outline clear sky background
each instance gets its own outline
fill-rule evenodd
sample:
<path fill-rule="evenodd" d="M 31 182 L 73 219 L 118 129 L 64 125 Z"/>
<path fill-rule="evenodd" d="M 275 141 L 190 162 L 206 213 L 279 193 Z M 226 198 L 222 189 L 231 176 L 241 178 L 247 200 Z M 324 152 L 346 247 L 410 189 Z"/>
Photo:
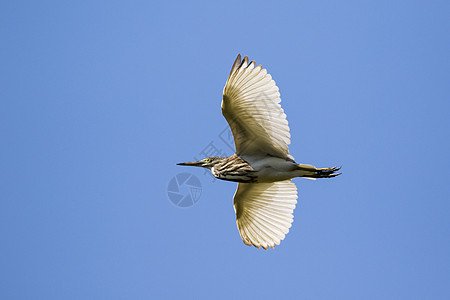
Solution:
<path fill-rule="evenodd" d="M 155 299 L 159 298 L 216 299 L 250 298 L 297 299 L 450 299 L 450 2 L 446 1 L 329 1 L 251 2 L 89 1 L 3 1 L 0 5 L 0 140 L 0 297 L 4 299 Z M 267 251 L 244 245 L 236 227 L 232 199 L 237 184 L 213 180 L 200 169 L 178 167 L 175 163 L 193 160 L 211 142 L 231 154 L 218 137 L 227 124 L 220 111 L 222 90 L 232 64 L 238 52 L 266 67 L 278 84 L 292 134 L 291 152 L 298 162 L 324 167 L 342 165 L 343 176 L 328 180 L 294 179 L 300 193 L 293 226 L 281 245 Z M 182 171 L 195 175 L 202 184 L 201 198 L 190 208 L 179 208 L 169 201 L 167 191 L 169 180 Z"/>

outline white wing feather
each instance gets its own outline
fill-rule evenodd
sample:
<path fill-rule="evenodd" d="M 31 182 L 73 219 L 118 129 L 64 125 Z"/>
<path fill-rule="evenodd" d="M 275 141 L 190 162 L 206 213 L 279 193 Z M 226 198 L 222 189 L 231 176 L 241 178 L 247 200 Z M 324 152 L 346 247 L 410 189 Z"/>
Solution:
<path fill-rule="evenodd" d="M 279 90 L 270 74 L 259 65 L 255 67 L 255 62 L 248 63 L 248 58 L 246 55 L 242 62 L 239 54 L 233 66 L 223 91 L 222 112 L 224 116 L 229 124 L 233 134 L 236 148 L 236 154 L 240 156 L 253 155 L 265 155 L 267 154 L 281 158 L 292 159 L 289 153 L 288 145 L 290 144 L 290 137 L 289 128 L 285 113 L 279 104 L 281 100 Z"/>
<path fill-rule="evenodd" d="M 293 221 L 293 214 L 297 201 L 297 187 L 289 180 L 270 183 L 239 183 L 234 198 L 234 206 L 236 214 L 237 224 L 243 242 L 247 245 L 252 245 L 258 248 L 262 247 L 265 249 L 279 245 L 289 230 Z"/>

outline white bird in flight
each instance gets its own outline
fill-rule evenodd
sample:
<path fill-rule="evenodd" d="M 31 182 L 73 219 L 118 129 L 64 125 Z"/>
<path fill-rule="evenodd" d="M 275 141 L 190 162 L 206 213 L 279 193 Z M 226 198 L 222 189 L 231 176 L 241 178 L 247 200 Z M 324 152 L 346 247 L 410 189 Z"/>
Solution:
<path fill-rule="evenodd" d="M 200 161 L 183 163 L 177 165 L 194 166 L 208 168 L 217 179 L 239 182 L 234 198 L 234 207 L 236 214 L 237 225 L 241 238 L 246 245 L 267 249 L 279 245 L 291 227 L 293 220 L 293 212 L 297 202 L 297 187 L 290 179 L 297 177 L 303 177 L 311 179 L 336 177 L 342 173 L 335 173 L 341 168 L 317 168 L 311 165 L 297 164 L 289 153 L 290 135 L 286 114 L 279 103 L 281 102 L 279 90 L 271 76 L 261 65 L 255 66 L 255 61 L 249 62 L 247 55 L 242 61 L 240 53 L 235 60 L 223 91 L 222 112 L 230 127 L 234 138 L 236 153 L 229 157 L 209 157 Z"/>

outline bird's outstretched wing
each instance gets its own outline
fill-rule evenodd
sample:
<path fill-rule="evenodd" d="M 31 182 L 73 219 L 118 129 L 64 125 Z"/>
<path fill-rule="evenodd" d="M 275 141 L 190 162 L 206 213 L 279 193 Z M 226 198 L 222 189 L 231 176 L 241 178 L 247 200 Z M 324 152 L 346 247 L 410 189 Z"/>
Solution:
<path fill-rule="evenodd" d="M 234 197 L 234 206 L 236 214 L 237 224 L 243 242 L 247 245 L 252 245 L 258 248 L 262 247 L 265 249 L 278 245 L 288 232 L 293 220 L 293 211 L 297 202 L 297 189 L 294 183 L 289 180 L 270 183 L 239 183 L 237 190 Z"/>
<path fill-rule="evenodd" d="M 284 111 L 279 103 L 281 102 L 279 90 L 270 74 L 259 65 L 255 67 L 255 61 L 249 63 L 246 55 L 242 61 L 239 53 L 234 63 L 223 91 L 222 112 L 230 127 L 234 137 L 236 152 L 239 156 L 267 154 L 282 158 L 293 159 L 289 154 L 290 135 L 288 124 Z"/>

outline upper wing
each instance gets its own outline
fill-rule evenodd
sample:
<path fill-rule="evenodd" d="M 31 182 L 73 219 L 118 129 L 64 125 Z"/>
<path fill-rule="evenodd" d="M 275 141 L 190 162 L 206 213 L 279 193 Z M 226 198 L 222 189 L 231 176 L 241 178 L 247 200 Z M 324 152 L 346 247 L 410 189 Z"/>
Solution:
<path fill-rule="evenodd" d="M 244 155 L 267 154 L 278 157 L 292 159 L 289 153 L 290 136 L 288 124 L 285 114 L 279 103 L 281 102 L 279 90 L 270 74 L 259 65 L 255 67 L 255 62 L 248 63 L 248 58 L 246 55 L 242 61 L 239 53 L 233 66 L 223 91 L 222 112 L 228 123 L 233 133 L 237 155 Z"/>
<path fill-rule="evenodd" d="M 293 211 L 297 202 L 297 187 L 289 180 L 270 183 L 239 183 L 234 198 L 234 206 L 236 214 L 237 224 L 242 240 L 246 245 L 265 248 L 274 247 L 280 243 L 288 232 L 293 220 Z"/>

